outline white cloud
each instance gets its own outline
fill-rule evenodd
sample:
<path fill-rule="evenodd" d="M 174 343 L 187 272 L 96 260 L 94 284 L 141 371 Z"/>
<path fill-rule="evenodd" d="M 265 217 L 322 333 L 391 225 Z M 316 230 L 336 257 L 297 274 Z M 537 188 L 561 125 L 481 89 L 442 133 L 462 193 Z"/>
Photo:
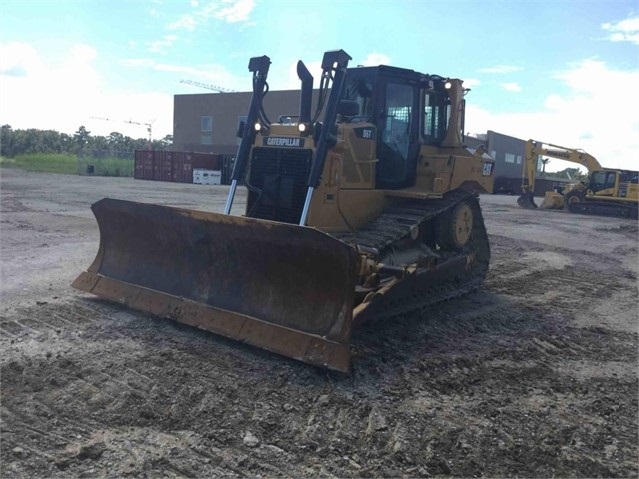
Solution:
<path fill-rule="evenodd" d="M 389 65 L 391 64 L 391 60 L 389 56 L 385 54 L 376 52 L 371 52 L 367 56 L 360 64 L 364 66 L 370 66 Z"/>
<path fill-rule="evenodd" d="M 523 89 L 522 88 L 517 82 L 503 82 L 505 83 L 500 83 L 500 86 L 507 91 L 514 92 L 519 92 Z"/>
<path fill-rule="evenodd" d="M 472 97 L 468 98 L 466 119 L 467 131 L 478 132 L 490 130 L 524 139 L 534 139 L 573 148 L 581 148 L 596 157 L 604 166 L 637 169 L 637 152 L 639 148 L 639 87 L 639 70 L 626 71 L 613 69 L 604 62 L 595 60 L 584 60 L 557 74 L 555 78 L 570 89 L 570 93 L 561 95 L 556 93 L 548 94 L 542 108 L 535 112 L 509 113 L 495 113 L 473 106 Z"/>
<path fill-rule="evenodd" d="M 479 72 L 483 73 L 498 74 L 514 73 L 522 70 L 522 67 L 515 66 L 511 65 L 498 65 L 479 69 Z"/>
<path fill-rule="evenodd" d="M 151 42 L 146 42 L 149 51 L 155 53 L 160 53 L 169 48 L 173 45 L 178 38 L 178 35 L 165 35 L 163 39 Z"/>
<path fill-rule="evenodd" d="M 84 125 L 95 135 L 106 135 L 115 130 L 135 138 L 146 137 L 146 127 L 123 123 L 130 120 L 145 123 L 156 120 L 153 126 L 154 138 L 172 134 L 173 96 L 152 91 L 142 92 L 115 91 L 110 89 L 94 65 L 99 52 L 87 45 L 79 44 L 69 49 L 61 61 L 54 62 L 44 58 L 29 44 L 15 43 L 0 45 L 0 77 L 2 84 L 0 91 L 0 124 L 9 124 L 15 129 L 50 129 L 70 134 L 76 131 L 80 125 Z M 92 116 L 113 119 L 111 122 L 92 120 Z"/>
<path fill-rule="evenodd" d="M 223 0 L 221 4 L 226 5 L 214 14 L 215 18 L 224 20 L 228 23 L 233 23 L 247 21 L 249 18 L 251 13 L 255 6 L 254 0 Z"/>
<path fill-rule="evenodd" d="M 97 56 L 97 52 L 94 48 L 84 44 L 78 44 L 71 48 L 68 60 L 70 62 L 73 64 L 81 64 L 88 63 L 94 60 Z"/>
<path fill-rule="evenodd" d="M 14 42 L 0 45 L 0 74 L 13 77 L 19 77 L 26 76 L 28 71 L 41 71 L 43 67 L 41 60 L 34 48 L 27 44 Z"/>
<path fill-rule="evenodd" d="M 613 42 L 624 42 L 624 41 L 636 44 L 639 44 L 639 16 L 637 17 L 632 17 L 613 23 L 608 22 L 601 25 L 601 28 L 609 32 L 607 39 Z"/>
<path fill-rule="evenodd" d="M 196 27 L 197 23 L 194 17 L 190 15 L 183 15 L 180 19 L 168 25 L 169 30 L 173 30 L 184 29 L 188 31 L 194 31 Z"/>
<path fill-rule="evenodd" d="M 463 87 L 471 89 L 481 84 L 481 80 L 477 79 L 470 78 L 468 79 L 463 80 Z"/>
<path fill-rule="evenodd" d="M 184 15 L 179 19 L 168 26 L 170 30 L 184 29 L 189 31 L 193 31 L 198 27 L 206 24 L 212 19 L 222 20 L 228 23 L 248 22 L 251 14 L 255 7 L 255 0 L 222 0 L 208 3 L 202 6 L 197 2 L 191 2 L 191 6 L 195 9 L 193 12 Z"/>

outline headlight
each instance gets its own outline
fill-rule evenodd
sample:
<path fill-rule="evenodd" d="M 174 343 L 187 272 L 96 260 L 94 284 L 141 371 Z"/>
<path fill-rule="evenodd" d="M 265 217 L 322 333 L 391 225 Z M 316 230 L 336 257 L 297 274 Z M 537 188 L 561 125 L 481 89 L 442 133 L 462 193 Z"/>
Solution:
<path fill-rule="evenodd" d="M 261 123 L 257 122 L 254 125 L 254 129 L 257 133 L 258 132 L 262 129 L 262 127 Z"/>
<path fill-rule="evenodd" d="M 301 133 L 303 133 L 307 131 L 307 125 L 304 123 L 299 123 L 298 126 L 298 131 Z"/>
<path fill-rule="evenodd" d="M 444 85 L 445 89 L 451 89 L 452 87 L 452 83 L 450 81 L 446 81 Z"/>

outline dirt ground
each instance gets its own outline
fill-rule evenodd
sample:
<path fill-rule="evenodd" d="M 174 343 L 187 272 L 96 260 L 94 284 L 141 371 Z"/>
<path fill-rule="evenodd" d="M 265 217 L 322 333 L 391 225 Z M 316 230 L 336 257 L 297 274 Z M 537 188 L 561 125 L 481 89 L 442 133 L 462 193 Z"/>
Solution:
<path fill-rule="evenodd" d="M 2 270 L 0 317 L 1 377 L 1 477 L 424 477 L 638 477 L 638 225 L 632 220 L 579 216 L 557 211 L 530 211 L 517 208 L 515 196 L 485 196 L 481 199 L 492 248 L 491 271 L 482 291 L 438 306 L 427 314 L 407 316 L 391 322 L 367 324 L 354 334 L 352 374 L 330 373 L 167 320 L 156 319 L 73 290 L 69 283 L 94 260 L 99 233 L 88 205 L 106 196 L 216 211 L 222 210 L 228 187 L 170 184 L 123 179 L 37 174 L 3 168 L 1 175 L 0 246 Z M 235 203 L 240 213 L 244 198 Z"/>

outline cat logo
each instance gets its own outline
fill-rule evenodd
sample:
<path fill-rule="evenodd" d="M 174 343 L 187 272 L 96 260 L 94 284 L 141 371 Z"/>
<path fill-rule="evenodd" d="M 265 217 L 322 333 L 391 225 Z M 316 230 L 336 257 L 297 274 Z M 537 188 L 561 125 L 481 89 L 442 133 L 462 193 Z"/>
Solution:
<path fill-rule="evenodd" d="M 304 146 L 304 138 L 279 137 L 266 137 L 263 141 L 263 146 L 272 146 L 289 147 L 300 148 Z"/>

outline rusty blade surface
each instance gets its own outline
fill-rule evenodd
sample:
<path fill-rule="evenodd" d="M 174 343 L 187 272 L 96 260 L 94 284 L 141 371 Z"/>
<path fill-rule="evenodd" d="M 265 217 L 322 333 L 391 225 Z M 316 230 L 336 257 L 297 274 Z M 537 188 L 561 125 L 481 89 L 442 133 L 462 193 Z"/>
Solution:
<path fill-rule="evenodd" d="M 356 253 L 352 247 L 315 229 L 260 220 L 106 198 L 91 206 L 100 228 L 100 249 L 91 267 L 74 282 L 73 287 L 155 314 L 165 316 L 304 361 L 341 370 L 347 369 L 356 274 Z M 300 341 L 308 346 L 304 352 Z"/>

